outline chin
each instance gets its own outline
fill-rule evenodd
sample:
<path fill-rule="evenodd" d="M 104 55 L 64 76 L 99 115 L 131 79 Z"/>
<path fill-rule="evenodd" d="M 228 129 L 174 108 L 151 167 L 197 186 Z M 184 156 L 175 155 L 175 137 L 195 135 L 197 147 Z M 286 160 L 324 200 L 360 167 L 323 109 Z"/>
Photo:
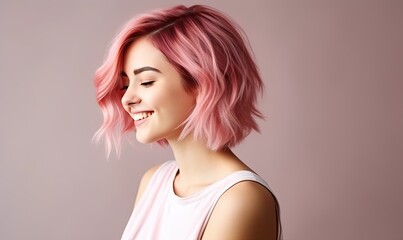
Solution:
<path fill-rule="evenodd" d="M 136 138 L 139 143 L 146 144 L 156 143 L 158 141 L 164 139 L 163 137 L 157 138 L 159 137 L 151 136 L 145 136 L 138 133 L 136 133 Z"/>
<path fill-rule="evenodd" d="M 137 141 L 140 143 L 145 144 L 150 144 L 154 142 L 156 142 L 147 138 L 137 137 Z"/>

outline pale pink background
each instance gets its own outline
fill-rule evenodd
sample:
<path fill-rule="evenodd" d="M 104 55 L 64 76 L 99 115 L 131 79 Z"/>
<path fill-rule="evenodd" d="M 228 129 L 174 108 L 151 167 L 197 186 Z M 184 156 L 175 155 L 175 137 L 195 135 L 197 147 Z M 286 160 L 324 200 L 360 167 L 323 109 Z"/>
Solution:
<path fill-rule="evenodd" d="M 260 103 L 261 109 L 267 116 L 267 121 L 261 123 L 262 134 L 252 134 L 243 145 L 234 150 L 249 164 L 269 182 L 281 203 L 285 240 L 402 239 L 403 199 L 402 175 L 403 165 L 403 65 L 402 35 L 403 11 L 402 1 L 323 1 L 305 0 L 283 1 L 212 1 L 184 1 L 188 5 L 198 2 L 215 6 L 232 16 L 245 30 L 254 49 L 266 86 L 266 94 Z M 93 72 L 101 63 L 106 47 L 119 27 L 133 15 L 155 8 L 170 6 L 181 1 L 88 1 L 22 1 L 2 0 L 0 4 L 0 134 L 0 239 L 66 239 L 119 239 L 131 212 L 139 180 L 143 171 L 154 164 L 172 158 L 171 152 L 155 146 L 125 145 L 122 158 L 105 160 L 102 146 L 91 145 L 91 136 L 101 123 L 101 114 L 95 103 L 92 81 Z"/>

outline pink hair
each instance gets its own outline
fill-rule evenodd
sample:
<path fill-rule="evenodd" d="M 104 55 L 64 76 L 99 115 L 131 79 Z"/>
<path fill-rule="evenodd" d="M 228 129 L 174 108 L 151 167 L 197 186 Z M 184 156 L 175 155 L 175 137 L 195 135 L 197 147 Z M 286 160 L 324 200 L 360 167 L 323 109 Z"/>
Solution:
<path fill-rule="evenodd" d="M 123 57 L 128 46 L 138 39 L 147 36 L 156 48 L 160 50 L 181 75 L 183 79 L 183 85 L 186 90 L 196 95 L 196 105 L 184 124 L 181 139 L 191 133 L 197 139 L 205 140 L 210 149 L 215 150 L 234 146 L 240 142 L 253 130 L 259 131 L 255 118 L 264 118 L 256 107 L 257 96 L 263 92 L 263 84 L 256 65 L 247 46 L 246 38 L 241 29 L 222 13 L 209 7 L 198 5 L 188 7 L 178 6 L 165 10 L 156 11 L 133 19 L 128 22 L 112 42 L 107 56 L 103 64 L 96 72 L 94 81 L 96 89 L 97 100 L 103 114 L 104 122 L 94 136 L 94 140 L 100 140 L 104 137 L 108 156 L 113 145 L 119 155 L 122 135 L 126 132 L 134 129 L 133 119 L 125 112 L 121 104 L 121 91 L 119 91 L 120 75 L 122 71 Z M 158 142 L 164 145 L 165 139 Z"/>

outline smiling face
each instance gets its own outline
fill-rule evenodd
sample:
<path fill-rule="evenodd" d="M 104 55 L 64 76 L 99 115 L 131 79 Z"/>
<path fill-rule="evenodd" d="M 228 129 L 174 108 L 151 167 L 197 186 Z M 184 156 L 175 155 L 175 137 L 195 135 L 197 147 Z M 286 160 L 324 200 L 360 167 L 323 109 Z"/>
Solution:
<path fill-rule="evenodd" d="M 161 52 L 153 46 L 151 42 L 146 38 L 142 38 L 137 40 L 129 46 L 124 57 L 124 72 L 122 78 L 122 91 L 125 91 L 122 100 L 123 107 L 130 115 L 133 119 L 135 124 L 137 140 L 142 143 L 150 143 L 164 139 L 168 140 L 177 140 L 183 128 L 181 125 L 187 118 L 191 112 L 195 104 L 195 96 L 185 91 L 182 85 L 182 79 L 180 75 Z"/>

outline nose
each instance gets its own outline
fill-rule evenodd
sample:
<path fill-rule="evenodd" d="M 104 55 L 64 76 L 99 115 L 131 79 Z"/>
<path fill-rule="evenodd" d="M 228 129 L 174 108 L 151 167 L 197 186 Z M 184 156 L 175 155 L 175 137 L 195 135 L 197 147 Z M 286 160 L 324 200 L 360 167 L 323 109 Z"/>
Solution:
<path fill-rule="evenodd" d="M 137 104 L 141 102 L 141 98 L 135 92 L 134 86 L 131 85 L 133 84 L 130 84 L 123 96 L 121 100 L 123 106 L 127 111 L 131 110 L 129 108 L 133 105 Z"/>

